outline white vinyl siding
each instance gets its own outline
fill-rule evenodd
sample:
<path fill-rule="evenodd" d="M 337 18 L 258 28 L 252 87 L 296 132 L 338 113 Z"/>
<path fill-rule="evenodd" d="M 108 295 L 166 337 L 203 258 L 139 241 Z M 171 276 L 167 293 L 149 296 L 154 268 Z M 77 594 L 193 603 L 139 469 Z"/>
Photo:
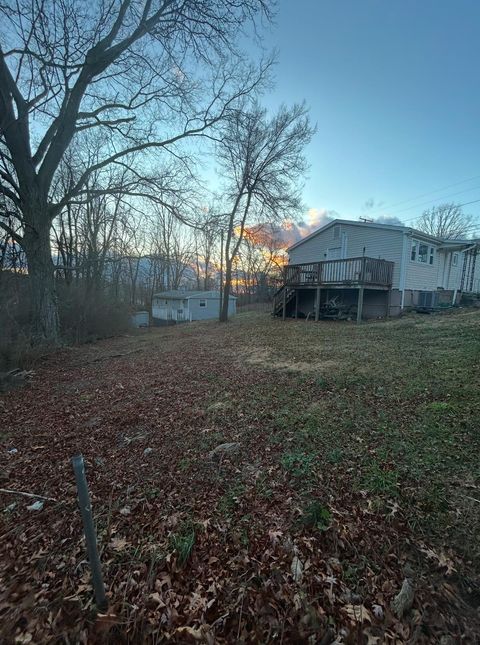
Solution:
<path fill-rule="evenodd" d="M 333 260 L 340 259 L 341 257 L 341 247 L 329 247 L 327 250 L 326 260 Z"/>
<path fill-rule="evenodd" d="M 334 258 L 332 257 L 349 258 L 364 256 L 392 261 L 394 264 L 392 289 L 403 289 L 409 293 L 415 291 L 435 291 L 441 289 L 452 291 L 460 290 L 465 255 L 464 251 L 452 248 L 442 242 L 433 240 L 419 232 L 411 233 L 406 229 L 391 227 L 382 228 L 367 224 L 359 224 L 341 221 L 317 233 L 297 245 L 289 251 L 289 264 L 311 263 Z M 476 257 L 473 291 L 480 291 L 480 251 Z M 470 289 L 470 280 L 465 280 L 464 290 Z M 470 257 L 469 266 L 474 261 Z"/>
<path fill-rule="evenodd" d="M 437 250 L 437 245 L 433 244 L 432 242 L 414 238 L 409 240 L 410 246 L 409 260 L 407 263 L 406 272 L 405 289 L 410 290 L 433 291 L 442 285 L 442 280 L 444 260 L 441 256 L 442 252 Z"/>
<path fill-rule="evenodd" d="M 438 264 L 438 287 L 448 290 L 460 289 L 464 254 L 461 252 L 454 252 L 443 249 L 437 252 Z"/>
<path fill-rule="evenodd" d="M 189 309 L 192 320 L 200 320 L 215 319 L 219 316 L 220 298 L 210 298 L 206 299 L 195 297 L 191 297 L 189 300 Z M 228 311 L 230 316 L 236 314 L 236 299 L 233 297 L 229 297 L 229 307 Z"/>
<path fill-rule="evenodd" d="M 341 237 L 345 235 L 345 258 L 360 257 L 364 255 L 371 258 L 388 260 L 394 262 L 393 279 L 393 289 L 399 289 L 400 267 L 402 257 L 403 241 L 403 232 L 395 229 L 391 230 L 361 225 L 341 223 Z M 289 252 L 290 264 L 316 262 L 326 260 L 330 249 L 337 248 L 339 239 L 334 237 L 337 224 L 312 237 Z"/>
<path fill-rule="evenodd" d="M 170 296 L 163 297 L 160 294 L 152 299 L 152 318 L 160 320 L 175 321 L 179 322 L 200 320 L 215 319 L 219 317 L 220 298 L 218 292 L 203 292 L 191 294 L 186 297 L 176 296 Z M 231 317 L 236 314 L 236 298 L 230 295 L 228 312 Z"/>

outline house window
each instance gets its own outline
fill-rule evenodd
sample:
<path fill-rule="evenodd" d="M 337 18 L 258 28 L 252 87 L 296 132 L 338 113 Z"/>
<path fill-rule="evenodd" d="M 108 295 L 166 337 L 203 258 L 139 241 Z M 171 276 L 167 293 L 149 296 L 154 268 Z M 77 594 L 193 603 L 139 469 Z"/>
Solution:
<path fill-rule="evenodd" d="M 428 255 L 428 245 L 426 244 L 420 243 L 418 247 L 418 261 L 422 263 L 427 263 Z"/>
<path fill-rule="evenodd" d="M 425 264 L 434 265 L 435 247 L 429 245 L 418 241 L 412 240 L 411 253 L 411 262 L 419 262 Z"/>
<path fill-rule="evenodd" d="M 207 301 L 204 299 L 203 299 L 199 301 L 199 307 L 201 307 L 206 308 L 207 306 Z"/>
<path fill-rule="evenodd" d="M 178 315 L 182 315 L 183 313 L 183 309 L 177 309 L 177 313 Z"/>
<path fill-rule="evenodd" d="M 412 242 L 412 253 L 410 257 L 410 258 L 414 263 L 417 258 L 417 250 L 418 242 L 414 242 L 416 241 L 414 239 Z"/>
<path fill-rule="evenodd" d="M 333 228 L 333 239 L 340 239 L 341 227 L 340 225 L 335 225 Z"/>
<path fill-rule="evenodd" d="M 453 266 L 458 266 L 458 258 L 459 254 L 458 253 L 454 253 L 453 255 L 452 262 Z"/>
<path fill-rule="evenodd" d="M 415 261 L 416 260 L 417 252 L 417 247 L 418 245 L 416 241 L 412 241 L 411 256 L 411 261 Z"/>

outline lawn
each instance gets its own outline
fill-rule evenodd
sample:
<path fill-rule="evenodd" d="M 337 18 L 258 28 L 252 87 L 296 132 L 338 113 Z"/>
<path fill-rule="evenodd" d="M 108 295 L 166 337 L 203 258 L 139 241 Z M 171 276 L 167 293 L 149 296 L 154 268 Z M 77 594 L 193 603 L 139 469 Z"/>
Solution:
<path fill-rule="evenodd" d="M 38 363 L 30 385 L 0 395 L 0 486 L 50 497 L 41 510 L 27 510 L 33 499 L 0 492 L 0 618 L 2 642 L 183 642 L 228 643 L 237 642 L 374 643 L 431 643 L 476 642 L 480 624 L 477 610 L 480 598 L 480 312 L 467 310 L 432 316 L 411 315 L 399 320 L 363 324 L 272 320 L 267 314 L 243 313 L 224 327 L 212 321 L 156 330 L 61 351 Z M 85 459 L 110 607 L 108 616 L 95 613 L 70 457 L 80 450 Z M 399 618 L 390 607 L 406 576 L 415 590 L 413 607 Z M 237 450 L 214 459 L 210 452 L 225 442 L 238 442 Z"/>

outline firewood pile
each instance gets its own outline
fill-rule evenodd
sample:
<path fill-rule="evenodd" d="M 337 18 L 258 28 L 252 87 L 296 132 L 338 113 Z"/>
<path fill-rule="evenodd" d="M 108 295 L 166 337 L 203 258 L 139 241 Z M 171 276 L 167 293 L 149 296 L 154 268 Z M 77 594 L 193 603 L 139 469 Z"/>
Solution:
<path fill-rule="evenodd" d="M 340 301 L 340 296 L 334 296 L 320 306 L 319 317 L 321 319 L 350 320 L 356 315 L 356 305 L 344 304 Z"/>

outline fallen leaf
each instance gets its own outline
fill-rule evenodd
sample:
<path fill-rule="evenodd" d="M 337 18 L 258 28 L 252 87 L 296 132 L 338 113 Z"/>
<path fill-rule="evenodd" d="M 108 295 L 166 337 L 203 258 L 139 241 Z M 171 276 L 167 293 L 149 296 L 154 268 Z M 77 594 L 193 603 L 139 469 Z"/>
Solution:
<path fill-rule="evenodd" d="M 128 543 L 126 539 L 122 537 L 114 537 L 110 542 L 110 547 L 116 551 L 124 551 Z"/>
<path fill-rule="evenodd" d="M 384 616 L 384 611 L 382 606 L 377 604 L 373 604 L 372 607 L 373 613 L 375 617 L 379 620 L 383 620 Z"/>
<path fill-rule="evenodd" d="M 291 567 L 291 572 L 294 580 L 297 584 L 301 583 L 303 576 L 303 564 L 299 557 L 295 555 L 292 560 Z"/>
<path fill-rule="evenodd" d="M 343 607 L 343 608 L 347 613 L 349 617 L 353 622 L 357 623 L 361 623 L 365 622 L 370 623 L 372 622 L 372 618 L 370 613 L 368 609 L 363 605 L 356 605 L 350 604 Z"/>

